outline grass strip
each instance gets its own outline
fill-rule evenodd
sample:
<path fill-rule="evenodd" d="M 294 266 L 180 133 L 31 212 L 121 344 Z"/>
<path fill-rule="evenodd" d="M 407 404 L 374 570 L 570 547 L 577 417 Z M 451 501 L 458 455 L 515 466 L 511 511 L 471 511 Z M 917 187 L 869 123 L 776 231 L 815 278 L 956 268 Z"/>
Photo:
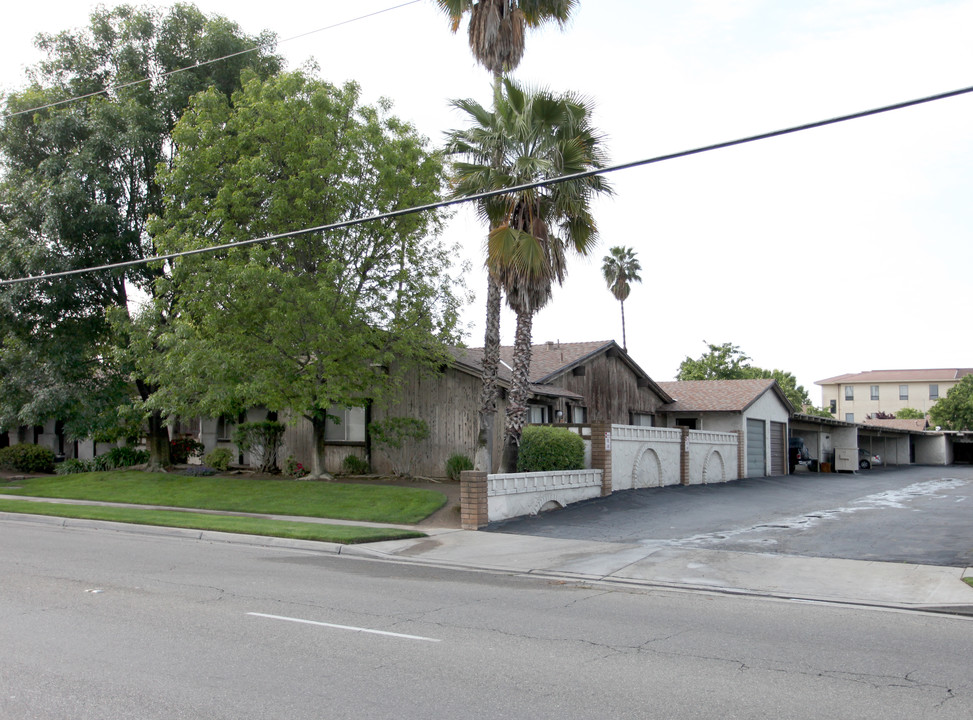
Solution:
<path fill-rule="evenodd" d="M 0 512 L 4 512 L 109 521 L 133 524 L 183 528 L 347 544 L 365 543 L 378 541 L 424 537 L 424 533 L 393 528 L 375 528 L 208 514 L 179 511 L 124 508 L 97 506 L 84 506 L 36 501 L 0 499 Z"/>
<path fill-rule="evenodd" d="M 970 585 L 972 588 L 973 586 L 973 577 L 965 577 L 967 578 L 963 578 L 963 581 Z"/>
<path fill-rule="evenodd" d="M 440 508 L 448 501 L 444 493 L 426 489 L 285 479 L 251 478 L 235 476 L 192 477 L 173 473 L 154 473 L 130 470 L 28 478 L 16 482 L 15 486 L 6 487 L 0 482 L 0 493 L 64 499 L 76 499 L 211 510 L 316 517 L 395 524 L 415 524 Z"/>

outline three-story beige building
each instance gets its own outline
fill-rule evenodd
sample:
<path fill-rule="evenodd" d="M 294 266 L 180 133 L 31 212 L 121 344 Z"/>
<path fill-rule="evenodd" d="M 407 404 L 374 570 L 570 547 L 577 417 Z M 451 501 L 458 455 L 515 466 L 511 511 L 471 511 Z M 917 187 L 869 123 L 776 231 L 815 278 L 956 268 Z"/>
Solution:
<path fill-rule="evenodd" d="M 967 374 L 973 373 L 973 368 L 947 368 L 941 369 L 880 370 L 841 375 L 816 381 L 822 388 L 823 407 L 828 410 L 839 420 L 850 422 L 861 422 L 877 413 L 893 414 L 904 408 L 913 408 L 925 413 Z"/>

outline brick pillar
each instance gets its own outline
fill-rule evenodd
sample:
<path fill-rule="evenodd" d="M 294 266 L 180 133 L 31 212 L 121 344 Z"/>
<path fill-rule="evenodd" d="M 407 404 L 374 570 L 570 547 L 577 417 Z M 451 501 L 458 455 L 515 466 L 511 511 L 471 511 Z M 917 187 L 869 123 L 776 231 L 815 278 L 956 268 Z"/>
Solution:
<path fill-rule="evenodd" d="M 732 431 L 737 435 L 738 442 L 737 447 L 737 458 L 738 460 L 737 475 L 736 479 L 742 479 L 745 475 L 744 471 L 745 465 L 745 450 L 744 435 L 741 430 Z"/>
<path fill-rule="evenodd" d="M 690 485 L 690 467 L 689 436 L 690 430 L 688 427 L 678 426 L 681 432 L 680 451 L 680 483 L 683 485 Z"/>
<path fill-rule="evenodd" d="M 592 423 L 591 428 L 591 461 L 592 469 L 602 469 L 602 496 L 609 496 L 612 492 L 611 432 L 612 428 L 610 423 Z"/>
<path fill-rule="evenodd" d="M 461 471 L 461 527 L 465 530 L 476 530 L 488 524 L 487 473 L 480 471 Z"/>

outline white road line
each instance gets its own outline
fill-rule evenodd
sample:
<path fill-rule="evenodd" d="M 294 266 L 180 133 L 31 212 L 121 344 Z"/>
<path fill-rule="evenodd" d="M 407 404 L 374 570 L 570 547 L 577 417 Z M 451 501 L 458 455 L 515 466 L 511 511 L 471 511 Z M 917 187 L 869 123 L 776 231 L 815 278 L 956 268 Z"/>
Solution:
<path fill-rule="evenodd" d="M 296 618 L 253 612 L 249 612 L 248 615 L 253 616 L 292 622 L 350 631 L 374 634 L 399 638 L 431 642 L 441 642 L 441 640 L 420 636 L 396 633 L 352 626 L 347 626 Z"/>

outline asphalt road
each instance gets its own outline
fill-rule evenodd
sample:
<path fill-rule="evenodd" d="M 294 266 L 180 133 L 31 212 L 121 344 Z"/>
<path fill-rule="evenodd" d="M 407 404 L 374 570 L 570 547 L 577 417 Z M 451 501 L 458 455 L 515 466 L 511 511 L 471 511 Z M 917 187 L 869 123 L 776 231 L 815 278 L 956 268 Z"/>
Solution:
<path fill-rule="evenodd" d="M 4 520 L 0 526 L 0 716 L 6 720 L 45 720 L 319 718 L 665 718 L 759 718 L 964 719 L 973 716 L 973 677 L 968 670 L 973 621 L 964 618 L 663 590 L 607 588 L 544 579 L 460 571 L 158 536 L 75 529 Z"/>
<path fill-rule="evenodd" d="M 942 467 L 877 468 L 853 474 L 825 474 L 801 473 L 786 477 L 747 479 L 723 484 L 663 487 L 621 492 L 534 517 L 521 518 L 491 525 L 490 530 L 569 539 L 625 542 L 863 560 L 873 560 L 959 567 L 973 567 L 973 465 Z"/>

